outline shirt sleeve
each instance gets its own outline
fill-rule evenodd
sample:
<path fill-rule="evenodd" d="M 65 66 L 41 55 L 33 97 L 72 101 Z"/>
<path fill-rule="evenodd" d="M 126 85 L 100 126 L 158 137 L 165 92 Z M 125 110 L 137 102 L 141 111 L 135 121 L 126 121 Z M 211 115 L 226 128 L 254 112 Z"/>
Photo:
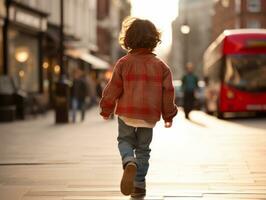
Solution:
<path fill-rule="evenodd" d="M 172 74 L 168 66 L 164 68 L 163 79 L 163 91 L 162 96 L 163 94 L 162 101 L 162 117 L 165 122 L 172 122 L 172 120 L 177 113 L 177 107 L 175 104 L 175 97 L 174 88 L 172 80 Z"/>
<path fill-rule="evenodd" d="M 109 117 L 114 111 L 116 104 L 117 99 L 119 98 L 123 91 L 123 83 L 121 75 L 121 63 L 122 62 L 118 61 L 115 66 L 113 72 L 111 80 L 108 83 L 103 91 L 101 100 L 100 101 L 100 106 L 101 110 L 100 115 L 104 116 L 105 117 Z"/>

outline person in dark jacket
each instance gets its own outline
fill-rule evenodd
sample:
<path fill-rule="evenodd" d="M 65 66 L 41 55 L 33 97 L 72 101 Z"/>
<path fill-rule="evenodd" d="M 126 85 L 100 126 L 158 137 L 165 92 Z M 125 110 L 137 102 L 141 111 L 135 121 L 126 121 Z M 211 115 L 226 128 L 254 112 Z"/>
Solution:
<path fill-rule="evenodd" d="M 72 101 L 71 99 L 72 107 L 72 121 L 75 122 L 76 120 L 76 114 L 77 110 L 80 110 L 81 112 L 81 121 L 84 121 L 85 117 L 86 104 L 85 101 L 87 96 L 88 90 L 86 79 L 83 69 L 77 68 L 74 72 L 74 78 L 72 88 Z"/>
<path fill-rule="evenodd" d="M 192 63 L 188 63 L 186 67 L 187 71 L 187 73 L 183 76 L 182 81 L 182 87 L 184 95 L 183 101 L 183 105 L 186 119 L 189 119 L 189 113 L 193 110 L 195 101 L 195 93 L 198 87 L 198 77 L 193 73 L 194 67 Z"/>

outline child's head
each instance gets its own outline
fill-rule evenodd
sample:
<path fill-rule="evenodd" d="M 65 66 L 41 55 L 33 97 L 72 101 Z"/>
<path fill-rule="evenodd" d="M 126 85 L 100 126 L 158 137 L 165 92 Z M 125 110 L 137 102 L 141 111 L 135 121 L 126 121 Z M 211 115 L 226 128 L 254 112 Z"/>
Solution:
<path fill-rule="evenodd" d="M 127 50 L 130 50 L 140 48 L 147 48 L 151 50 L 152 52 L 157 45 L 161 40 L 160 39 L 160 33 L 156 28 L 154 24 L 148 20 L 146 20 L 135 18 L 130 17 L 125 19 L 122 24 L 122 28 L 120 34 L 119 41 L 121 46 Z"/>

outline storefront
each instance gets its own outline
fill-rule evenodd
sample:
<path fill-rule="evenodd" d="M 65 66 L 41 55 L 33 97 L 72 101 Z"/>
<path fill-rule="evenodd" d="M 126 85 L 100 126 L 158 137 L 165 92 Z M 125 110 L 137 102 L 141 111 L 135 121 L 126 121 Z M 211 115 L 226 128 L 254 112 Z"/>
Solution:
<path fill-rule="evenodd" d="M 4 5 L 4 1 L 0 1 L 0 75 L 3 74 L 3 32 L 4 18 L 5 14 Z"/>
<path fill-rule="evenodd" d="M 3 74 L 3 29 L 2 27 L 3 21 L 0 17 L 0 75 Z"/>
<path fill-rule="evenodd" d="M 8 45 L 7 52 L 7 58 L 8 62 L 7 69 L 7 73 L 13 80 L 17 89 L 22 90 L 29 94 L 39 93 L 43 92 L 43 82 L 42 73 L 43 53 L 42 46 L 43 40 L 43 35 L 47 28 L 47 14 L 34 9 L 28 7 L 20 3 L 12 2 L 9 9 L 9 21 L 7 29 L 7 41 Z"/>

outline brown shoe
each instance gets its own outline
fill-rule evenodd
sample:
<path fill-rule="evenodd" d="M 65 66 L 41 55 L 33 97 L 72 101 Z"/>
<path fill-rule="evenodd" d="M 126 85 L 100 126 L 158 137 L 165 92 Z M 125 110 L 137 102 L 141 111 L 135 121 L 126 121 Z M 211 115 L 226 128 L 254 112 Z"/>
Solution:
<path fill-rule="evenodd" d="M 131 197 L 134 198 L 144 198 L 146 195 L 146 189 L 135 187 L 134 188 L 134 189 L 132 193 L 131 192 Z"/>
<path fill-rule="evenodd" d="M 135 163 L 133 162 L 129 162 L 125 167 L 123 175 L 120 186 L 121 193 L 125 195 L 130 195 L 132 193 L 134 185 L 134 180 L 136 175 L 137 167 Z"/>

